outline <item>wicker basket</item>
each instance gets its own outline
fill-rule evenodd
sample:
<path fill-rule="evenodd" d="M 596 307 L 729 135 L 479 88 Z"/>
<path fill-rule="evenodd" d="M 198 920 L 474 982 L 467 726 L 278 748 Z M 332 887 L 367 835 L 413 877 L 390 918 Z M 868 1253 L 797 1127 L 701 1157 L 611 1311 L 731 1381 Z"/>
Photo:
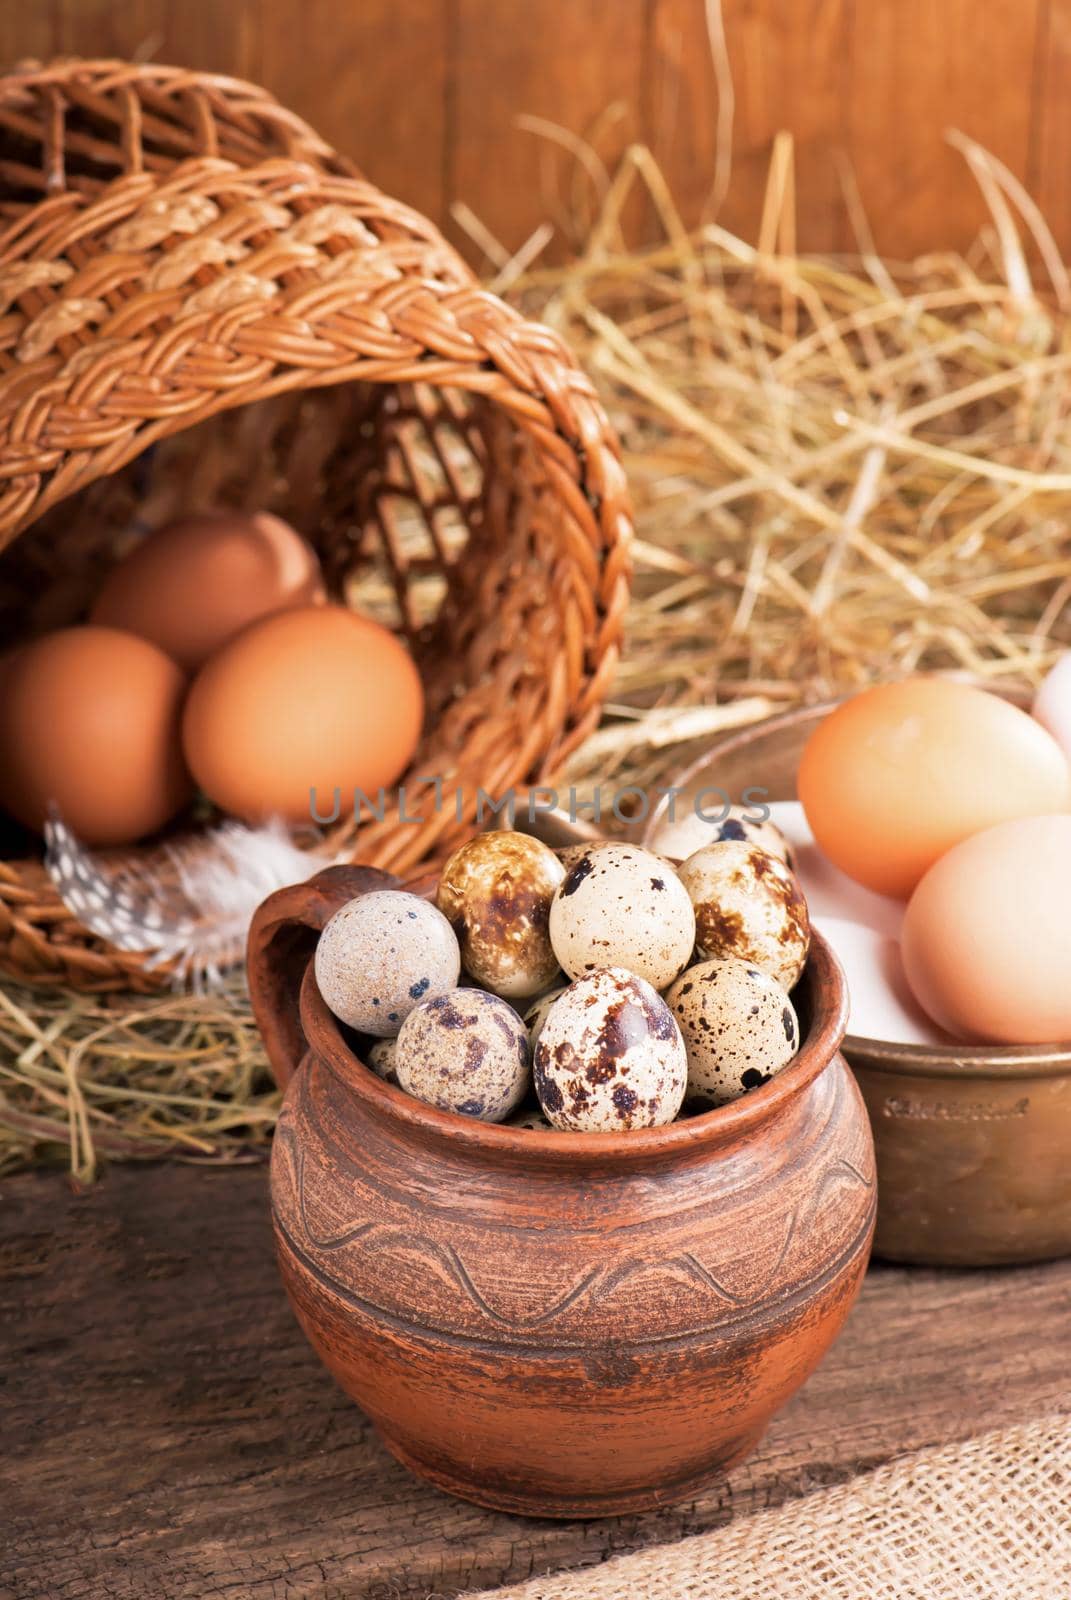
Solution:
<path fill-rule="evenodd" d="M 405 871 L 442 854 L 473 829 L 477 787 L 492 791 L 547 773 L 593 726 L 617 660 L 629 585 L 629 511 L 616 443 L 591 384 L 552 331 L 526 321 L 484 290 L 428 221 L 378 192 L 293 115 L 251 85 L 187 71 L 110 62 L 64 62 L 0 78 L 0 644 L 75 620 L 124 539 L 181 511 L 218 503 L 269 508 L 287 517 L 317 545 L 333 592 L 396 627 L 407 639 L 425 679 L 429 718 L 412 773 L 440 776 L 465 801 L 435 809 L 418 777 L 407 782 L 407 811 L 427 817 L 415 826 L 392 811 L 356 836 L 340 822 L 335 848 L 358 848 L 361 859 Z M 0 864 L 0 964 L 11 974 L 86 988 L 153 988 L 161 979 L 80 930 L 51 892 L 36 850 Z"/>

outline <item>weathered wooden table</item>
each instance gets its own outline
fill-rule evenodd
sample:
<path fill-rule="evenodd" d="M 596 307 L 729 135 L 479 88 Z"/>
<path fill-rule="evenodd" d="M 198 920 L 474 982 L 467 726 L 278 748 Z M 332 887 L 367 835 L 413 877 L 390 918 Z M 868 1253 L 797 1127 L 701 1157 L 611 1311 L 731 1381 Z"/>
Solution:
<path fill-rule="evenodd" d="M 694 1503 L 653 1514 L 586 1523 L 531 1522 L 462 1505 L 415 1481 L 384 1452 L 362 1416 L 332 1383 L 303 1341 L 275 1275 L 263 1168 L 220 1171 L 164 1167 L 113 1169 L 92 1191 L 76 1196 L 61 1176 L 32 1174 L 0 1183 L 0 1595 L 6 1600 L 189 1600 L 283 1600 L 446 1596 L 679 1536 L 861 1472 L 909 1448 L 968 1436 L 1010 1419 L 1071 1405 L 1071 1262 L 996 1272 L 939 1272 L 874 1266 L 843 1337 L 816 1376 L 777 1420 L 754 1458 Z"/>

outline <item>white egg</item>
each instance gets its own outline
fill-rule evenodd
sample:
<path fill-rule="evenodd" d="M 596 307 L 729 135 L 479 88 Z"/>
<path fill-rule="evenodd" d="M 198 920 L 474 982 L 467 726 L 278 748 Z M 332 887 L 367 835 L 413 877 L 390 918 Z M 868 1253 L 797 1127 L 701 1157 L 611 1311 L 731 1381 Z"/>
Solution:
<path fill-rule="evenodd" d="M 682 1036 L 666 1003 L 647 981 L 622 968 L 607 968 L 579 978 L 553 1003 L 544 1024 L 534 1056 L 534 1081 L 540 1104 L 549 1121 L 558 1129 L 588 1132 L 613 1132 L 654 1127 L 673 1122 L 682 1104 L 687 1080 L 687 1060 Z"/>
<path fill-rule="evenodd" d="M 710 1106 L 723 1105 L 768 1082 L 792 1060 L 799 1047 L 799 1023 L 788 995 L 772 976 L 749 963 L 733 959 L 704 961 L 683 973 L 665 997 L 684 1038 L 688 1063 L 688 1099 Z"/>
<path fill-rule="evenodd" d="M 550 906 L 549 929 L 552 947 L 566 975 L 575 979 L 605 966 L 624 968 L 661 989 L 673 980 L 691 958 L 695 937 L 695 917 L 688 894 L 671 866 L 652 851 L 626 843 L 599 843 L 572 862 Z"/>

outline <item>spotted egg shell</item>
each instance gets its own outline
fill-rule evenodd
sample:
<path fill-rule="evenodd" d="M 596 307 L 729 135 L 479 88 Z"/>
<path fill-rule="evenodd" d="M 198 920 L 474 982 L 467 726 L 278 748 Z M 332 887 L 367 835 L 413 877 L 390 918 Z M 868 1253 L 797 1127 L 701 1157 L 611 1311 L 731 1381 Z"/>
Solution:
<path fill-rule="evenodd" d="M 600 844 L 611 842 L 599 840 L 597 841 L 579 841 L 575 843 L 557 848 L 555 854 L 566 872 L 570 869 L 572 865 L 593 848 Z"/>
<path fill-rule="evenodd" d="M 377 1076 L 389 1083 L 397 1084 L 395 1061 L 397 1046 L 397 1037 L 380 1038 L 368 1048 L 365 1057 L 366 1063 Z"/>
<path fill-rule="evenodd" d="M 421 1003 L 407 1016 L 398 1037 L 395 1065 L 399 1086 L 418 1099 L 437 1108 L 489 1122 L 503 1122 L 525 1098 L 530 1085 L 528 1034 L 519 1016 L 505 1000 L 478 989 L 459 988 Z"/>
<path fill-rule="evenodd" d="M 794 986 L 805 966 L 810 944 L 810 927 L 806 900 L 793 873 L 784 862 L 753 845 L 736 841 L 726 841 L 699 849 L 679 867 L 679 877 L 695 909 L 696 949 L 701 958 L 737 958 L 768 971 L 787 991 Z"/>
<path fill-rule="evenodd" d="M 314 965 L 316 981 L 326 1004 L 336 1016 L 357 1030 L 378 1038 L 396 1035 L 408 1014 L 423 1000 L 455 988 L 460 973 L 460 954 L 457 939 L 447 919 L 429 902 L 403 891 L 383 890 L 367 893 L 345 904 L 327 921 L 316 947 Z"/>
<path fill-rule="evenodd" d="M 530 1046 L 533 1053 L 548 1013 L 555 1000 L 564 993 L 568 985 L 557 986 L 531 1001 L 522 1014 L 523 1020 L 528 1029 Z"/>
<path fill-rule="evenodd" d="M 685 971 L 667 993 L 665 999 L 682 1032 L 688 1058 L 688 1099 L 710 1106 L 723 1105 L 766 1083 L 792 1060 L 799 1047 L 799 1023 L 788 995 L 771 975 L 744 961 L 731 959 L 705 961 Z"/>
<path fill-rule="evenodd" d="M 794 863 L 791 845 L 783 833 L 771 820 L 757 817 L 751 806 L 732 805 L 723 817 L 721 808 L 709 807 L 702 816 L 696 810 L 694 797 L 676 797 L 673 818 L 667 815 L 661 820 L 651 840 L 651 848 L 681 862 L 706 845 L 728 841 L 754 844 L 792 867 Z"/>
<path fill-rule="evenodd" d="M 526 1108 L 516 1113 L 508 1119 L 507 1126 L 521 1130 L 546 1132 L 553 1131 L 553 1126 L 539 1109 Z"/>
<path fill-rule="evenodd" d="M 624 968 L 661 989 L 671 982 L 687 963 L 694 949 L 695 917 L 689 896 L 673 869 L 664 860 L 642 847 L 621 843 L 600 843 L 590 848 L 569 867 L 550 907 L 549 932 L 555 954 L 568 976 L 575 979 L 606 966 Z"/>
<path fill-rule="evenodd" d="M 682 1036 L 666 1003 L 647 981 L 624 969 L 611 967 L 590 973 L 571 984 L 549 1009 L 534 1056 L 534 1081 L 539 1102 L 550 1123 L 557 1129 L 588 1132 L 614 1132 L 660 1126 L 673 1121 L 682 1104 L 687 1080 L 687 1062 Z"/>
<path fill-rule="evenodd" d="M 503 997 L 528 997 L 547 988 L 559 971 L 547 931 L 551 901 L 566 872 L 552 849 L 530 835 L 505 830 L 479 834 L 462 845 L 447 859 L 441 874 L 436 901 L 458 936 L 464 970 L 483 987 Z"/>

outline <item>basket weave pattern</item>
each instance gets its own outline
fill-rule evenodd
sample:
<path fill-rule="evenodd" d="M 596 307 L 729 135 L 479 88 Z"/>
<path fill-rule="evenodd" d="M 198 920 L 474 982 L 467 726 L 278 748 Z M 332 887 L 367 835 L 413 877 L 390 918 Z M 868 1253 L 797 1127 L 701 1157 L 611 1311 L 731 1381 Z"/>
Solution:
<path fill-rule="evenodd" d="M 430 716 L 412 771 L 449 785 L 450 805 L 430 807 L 431 784 L 407 779 L 407 824 L 394 809 L 355 838 L 352 820 L 340 820 L 335 841 L 369 861 L 404 871 L 441 854 L 472 830 L 477 793 L 545 775 L 592 728 L 616 665 L 629 586 L 630 515 L 616 443 L 591 384 L 552 330 L 528 322 L 485 290 L 427 220 L 377 191 L 298 119 L 253 86 L 190 72 L 109 62 L 66 62 L 0 78 L 0 549 L 0 647 L 28 631 L 73 621 L 129 531 L 214 502 L 268 508 L 290 517 L 318 548 L 333 592 L 392 623 L 408 640 L 424 676 Z M 153 987 L 160 979 L 84 934 L 51 894 L 37 859 L 0 862 L 0 964 L 22 975 L 85 987 Z"/>

